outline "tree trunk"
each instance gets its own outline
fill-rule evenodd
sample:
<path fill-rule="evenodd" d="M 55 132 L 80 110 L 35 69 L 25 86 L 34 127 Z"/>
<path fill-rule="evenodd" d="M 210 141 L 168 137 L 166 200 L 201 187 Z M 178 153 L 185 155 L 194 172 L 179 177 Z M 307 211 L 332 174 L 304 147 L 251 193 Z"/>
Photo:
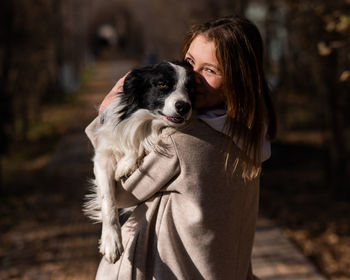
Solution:
<path fill-rule="evenodd" d="M 53 88 L 49 90 L 51 90 L 51 98 L 56 99 L 60 99 L 61 92 L 63 91 L 61 82 L 61 72 L 63 64 L 64 58 L 63 34 L 62 5 L 61 0 L 53 0 L 52 4 L 53 12 L 52 10 L 53 18 L 53 35 L 55 58 L 55 73 L 53 73 Z"/>
<path fill-rule="evenodd" d="M 346 126 L 345 117 L 342 108 L 342 91 L 338 84 L 338 54 L 337 50 L 333 50 L 331 54 L 322 58 L 323 62 L 322 66 L 323 70 L 323 76 L 325 83 L 327 93 L 330 118 L 330 129 L 331 135 L 329 143 L 329 167 L 330 183 L 337 197 L 344 199 L 350 199 L 350 190 L 347 186 L 346 170 L 347 158 L 346 142 L 344 133 L 346 130 Z"/>
<path fill-rule="evenodd" d="M 8 84 L 9 74 L 12 66 L 13 50 L 13 34 L 14 12 L 14 5 L 13 1 L 3 1 L 0 6 L 2 20 L 0 21 L 1 25 L 1 33 L 3 34 L 4 44 L 4 54 L 2 63 L 1 67 L 0 84 L 0 192 L 3 191 L 3 181 L 2 183 L 3 175 L 3 171 L 1 162 L 3 154 L 6 153 L 8 148 L 10 135 L 10 130 L 9 128 L 12 124 L 13 119 L 12 106 L 12 101 L 11 96 L 8 91 Z"/>

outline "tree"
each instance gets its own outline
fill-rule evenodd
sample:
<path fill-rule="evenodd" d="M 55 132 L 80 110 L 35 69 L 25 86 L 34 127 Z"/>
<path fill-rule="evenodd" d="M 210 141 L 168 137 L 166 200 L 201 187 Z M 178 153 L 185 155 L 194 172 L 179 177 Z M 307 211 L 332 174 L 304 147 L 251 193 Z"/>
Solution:
<path fill-rule="evenodd" d="M 289 45 L 289 53 L 287 59 L 288 73 L 292 81 L 287 85 L 295 91 L 300 91 L 310 99 L 310 106 L 314 106 L 317 110 L 312 111 L 315 119 L 322 114 L 321 118 L 326 121 L 326 129 L 331 133 L 327 145 L 329 156 L 328 172 L 330 185 L 338 197 L 350 199 L 350 190 L 348 186 L 349 167 L 350 165 L 348 136 L 349 132 L 348 108 L 350 104 L 349 94 L 350 80 L 350 59 L 348 52 L 350 45 L 350 5 L 348 1 L 335 0 L 322 2 L 313 0 L 294 1 L 288 0 L 274 0 L 273 3 L 277 5 L 281 4 L 287 6 L 287 13 L 285 26 L 288 31 Z M 323 108 L 327 109 L 320 112 Z"/>
<path fill-rule="evenodd" d="M 13 1 L 2 1 L 0 5 L 1 14 L 0 12 L 1 24 L 2 28 L 0 30 L 0 51 L 0 60 L 1 66 L 0 71 L 0 192 L 3 189 L 2 184 L 2 157 L 6 152 L 8 148 L 9 144 L 11 124 L 13 119 L 12 108 L 12 100 L 11 95 L 9 89 L 9 74 L 11 70 L 13 55 L 12 46 L 13 48 L 13 36 L 14 14 L 14 5 Z"/>

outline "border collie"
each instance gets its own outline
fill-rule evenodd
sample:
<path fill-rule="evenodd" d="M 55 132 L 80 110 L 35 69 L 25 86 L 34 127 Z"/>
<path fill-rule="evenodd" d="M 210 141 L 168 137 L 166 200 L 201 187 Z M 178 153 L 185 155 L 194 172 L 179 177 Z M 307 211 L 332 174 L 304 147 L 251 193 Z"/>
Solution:
<path fill-rule="evenodd" d="M 84 211 L 89 217 L 97 222 L 102 222 L 102 231 L 99 250 L 109 262 L 114 263 L 119 259 L 123 251 L 121 231 L 118 214 L 118 207 L 115 200 L 115 180 L 120 181 L 128 177 L 141 163 L 144 156 L 151 151 L 159 148 L 160 136 L 163 129 L 167 127 L 178 128 L 188 121 L 192 112 L 191 94 L 193 85 L 193 79 L 191 68 L 184 62 L 164 62 L 157 64 L 134 69 L 126 78 L 123 87 L 123 92 L 119 93 L 113 102 L 107 106 L 100 116 L 100 121 L 96 133 L 96 141 L 95 154 L 93 159 L 95 180 L 93 180 L 93 193 L 86 196 L 88 200 L 84 206 Z"/>

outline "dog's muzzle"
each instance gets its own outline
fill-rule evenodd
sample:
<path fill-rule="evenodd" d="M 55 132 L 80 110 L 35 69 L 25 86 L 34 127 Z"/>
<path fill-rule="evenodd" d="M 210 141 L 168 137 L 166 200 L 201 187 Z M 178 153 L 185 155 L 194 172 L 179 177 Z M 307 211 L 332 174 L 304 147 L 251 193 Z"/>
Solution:
<path fill-rule="evenodd" d="M 177 101 L 175 104 L 175 108 L 177 113 L 182 116 L 185 116 L 191 109 L 191 105 L 188 103 L 184 101 Z"/>

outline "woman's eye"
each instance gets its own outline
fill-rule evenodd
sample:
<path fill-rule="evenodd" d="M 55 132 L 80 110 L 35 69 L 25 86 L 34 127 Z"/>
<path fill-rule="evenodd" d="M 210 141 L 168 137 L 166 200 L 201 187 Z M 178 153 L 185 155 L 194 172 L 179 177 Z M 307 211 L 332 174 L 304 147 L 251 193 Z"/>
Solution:
<path fill-rule="evenodd" d="M 189 63 L 189 64 L 193 66 L 194 63 L 192 59 L 190 58 L 186 58 L 185 61 Z"/>
<path fill-rule="evenodd" d="M 214 69 L 208 68 L 204 68 L 204 70 L 212 74 L 216 74 L 216 71 L 212 70 Z"/>

